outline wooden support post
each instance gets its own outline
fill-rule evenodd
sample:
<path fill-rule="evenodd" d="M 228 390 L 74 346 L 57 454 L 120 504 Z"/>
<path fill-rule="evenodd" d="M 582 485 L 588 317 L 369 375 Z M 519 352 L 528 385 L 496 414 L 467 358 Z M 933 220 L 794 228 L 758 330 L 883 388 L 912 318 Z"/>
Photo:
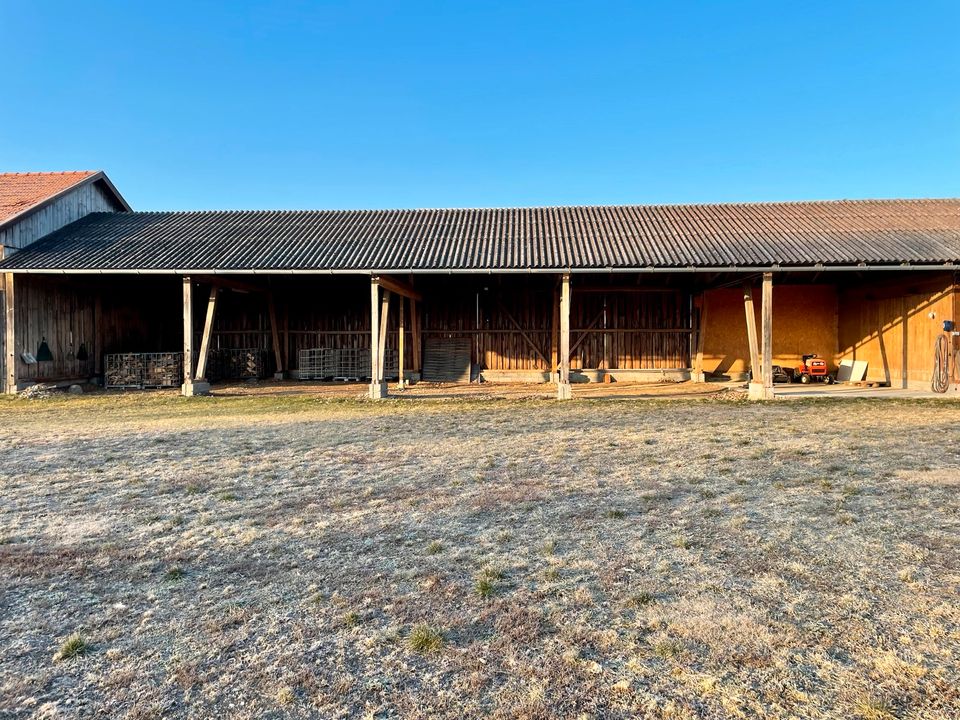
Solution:
<path fill-rule="evenodd" d="M 550 376 L 550 380 L 555 382 L 559 379 L 557 374 L 559 369 L 559 343 L 560 321 L 560 296 L 558 290 L 555 289 L 552 293 L 552 313 L 551 336 L 551 360 L 549 370 Z"/>
<path fill-rule="evenodd" d="M 368 394 L 371 399 L 380 399 L 387 396 L 387 386 L 381 381 L 380 328 L 381 323 L 380 288 L 376 278 L 372 278 L 370 299 L 371 309 L 371 333 L 370 337 L 371 355 L 371 381 Z M 386 318 L 382 318 L 383 324 L 386 325 Z"/>
<path fill-rule="evenodd" d="M 772 365 L 773 347 L 772 328 L 773 296 L 773 273 L 764 273 L 762 284 L 761 328 L 762 350 L 762 368 L 761 372 L 763 392 L 763 399 L 770 400 L 774 399 Z"/>
<path fill-rule="evenodd" d="M 185 276 L 182 283 L 183 289 L 183 378 L 182 393 L 185 397 L 209 393 L 209 383 L 197 381 L 194 374 L 195 361 L 193 327 L 193 283 L 191 277 Z"/>
<path fill-rule="evenodd" d="M 15 394 L 17 390 L 17 364 L 15 318 L 15 297 L 14 274 L 6 273 L 4 281 L 5 285 L 4 298 L 4 346 L 5 352 L 4 389 L 7 394 Z"/>
<path fill-rule="evenodd" d="M 219 288 L 216 286 L 212 286 L 210 292 L 207 307 L 196 372 L 196 378 L 199 380 L 206 380 L 206 375 L 210 346 L 212 335 Z"/>
<path fill-rule="evenodd" d="M 391 292 L 381 286 L 382 290 L 381 308 L 380 315 L 380 327 L 378 357 L 379 355 L 379 369 L 378 378 L 381 383 L 386 383 L 386 344 L 388 333 L 388 326 Z"/>
<path fill-rule="evenodd" d="M 405 338 L 405 322 L 404 322 L 406 298 L 400 296 L 398 302 L 398 311 L 399 315 L 398 326 L 398 367 L 399 365 L 398 386 L 400 389 L 404 389 L 404 364 L 405 356 L 404 352 Z"/>
<path fill-rule="evenodd" d="M 570 380 L 570 346 L 571 284 L 571 279 L 569 274 L 562 275 L 560 303 L 560 337 L 559 346 L 560 374 L 557 389 L 557 397 L 562 400 L 571 399 L 572 395 Z"/>
<path fill-rule="evenodd" d="M 272 292 L 267 294 L 267 301 L 272 343 L 276 366 L 275 379 L 283 379 L 285 370 L 281 350 L 279 336 L 279 328 L 274 297 Z"/>
<path fill-rule="evenodd" d="M 411 297 L 410 302 L 411 332 L 411 343 L 412 369 L 418 376 L 422 373 L 421 362 L 421 340 L 420 325 L 421 321 L 418 312 L 417 301 Z"/>
<path fill-rule="evenodd" d="M 185 385 L 189 383 L 193 380 L 193 316 L 192 293 L 192 279 L 188 276 L 183 278 L 182 284 L 183 290 L 183 376 Z"/>
<path fill-rule="evenodd" d="M 706 294 L 702 292 L 698 298 L 697 305 L 699 311 L 697 317 L 696 352 L 694 366 L 694 376 L 693 381 L 699 383 L 706 382 L 703 363 L 704 359 L 705 334 L 707 313 Z"/>
<path fill-rule="evenodd" d="M 743 293 L 745 316 L 747 330 L 749 349 L 749 360 L 748 365 L 752 375 L 752 382 L 758 383 L 762 382 L 758 360 L 759 352 L 755 310 L 751 285 L 746 283 L 743 285 Z"/>

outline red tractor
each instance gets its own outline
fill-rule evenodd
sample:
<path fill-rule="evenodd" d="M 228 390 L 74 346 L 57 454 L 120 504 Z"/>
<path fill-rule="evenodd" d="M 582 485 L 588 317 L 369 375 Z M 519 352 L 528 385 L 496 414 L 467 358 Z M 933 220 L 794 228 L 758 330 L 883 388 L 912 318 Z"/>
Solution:
<path fill-rule="evenodd" d="M 822 382 L 826 384 L 832 384 L 834 380 L 833 376 L 829 373 L 826 361 L 819 359 L 818 354 L 806 354 L 802 356 L 802 363 L 796 367 L 793 375 L 794 379 L 802 383 L 807 384 L 813 382 Z"/>

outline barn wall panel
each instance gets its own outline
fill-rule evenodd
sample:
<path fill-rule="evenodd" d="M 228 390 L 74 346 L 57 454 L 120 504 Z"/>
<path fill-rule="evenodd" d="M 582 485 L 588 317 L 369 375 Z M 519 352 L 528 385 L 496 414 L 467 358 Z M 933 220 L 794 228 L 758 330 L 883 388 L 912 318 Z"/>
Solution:
<path fill-rule="evenodd" d="M 926 388 L 930 383 L 934 343 L 942 328 L 942 320 L 956 318 L 957 289 L 952 276 L 944 275 L 930 279 L 906 281 L 899 280 L 879 281 L 843 290 L 840 295 L 840 311 L 838 359 L 868 361 L 867 379 L 888 383 L 895 387 Z"/>
<path fill-rule="evenodd" d="M 815 353 L 833 363 L 837 353 L 838 301 L 836 288 L 831 285 L 775 285 L 773 297 L 773 363 L 790 367 L 799 363 L 803 354 Z M 704 370 L 709 374 L 739 377 L 749 370 L 749 350 L 742 287 L 709 290 L 705 292 Z M 759 328 L 761 308 L 759 287 L 753 293 L 757 324 Z"/>

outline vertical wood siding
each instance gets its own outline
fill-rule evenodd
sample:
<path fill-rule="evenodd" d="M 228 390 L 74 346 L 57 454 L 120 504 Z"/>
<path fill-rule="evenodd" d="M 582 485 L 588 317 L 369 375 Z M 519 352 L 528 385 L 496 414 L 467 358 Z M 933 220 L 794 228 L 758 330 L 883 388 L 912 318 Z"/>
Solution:
<path fill-rule="evenodd" d="M 5 228 L 0 231 L 0 244 L 6 248 L 8 257 L 12 251 L 20 249 L 46 235 L 93 212 L 113 212 L 120 209 L 113 198 L 98 181 L 76 188 L 57 200 Z"/>

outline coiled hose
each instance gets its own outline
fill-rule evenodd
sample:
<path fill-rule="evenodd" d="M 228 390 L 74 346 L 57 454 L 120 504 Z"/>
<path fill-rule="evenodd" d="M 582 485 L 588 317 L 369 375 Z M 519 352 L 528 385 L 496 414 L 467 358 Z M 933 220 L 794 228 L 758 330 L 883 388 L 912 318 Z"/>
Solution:
<path fill-rule="evenodd" d="M 934 364 L 931 385 L 931 391 L 938 393 L 946 393 L 952 381 L 956 381 L 957 367 L 960 360 L 960 351 L 952 359 L 952 336 L 944 332 L 936 339 L 934 353 Z"/>

